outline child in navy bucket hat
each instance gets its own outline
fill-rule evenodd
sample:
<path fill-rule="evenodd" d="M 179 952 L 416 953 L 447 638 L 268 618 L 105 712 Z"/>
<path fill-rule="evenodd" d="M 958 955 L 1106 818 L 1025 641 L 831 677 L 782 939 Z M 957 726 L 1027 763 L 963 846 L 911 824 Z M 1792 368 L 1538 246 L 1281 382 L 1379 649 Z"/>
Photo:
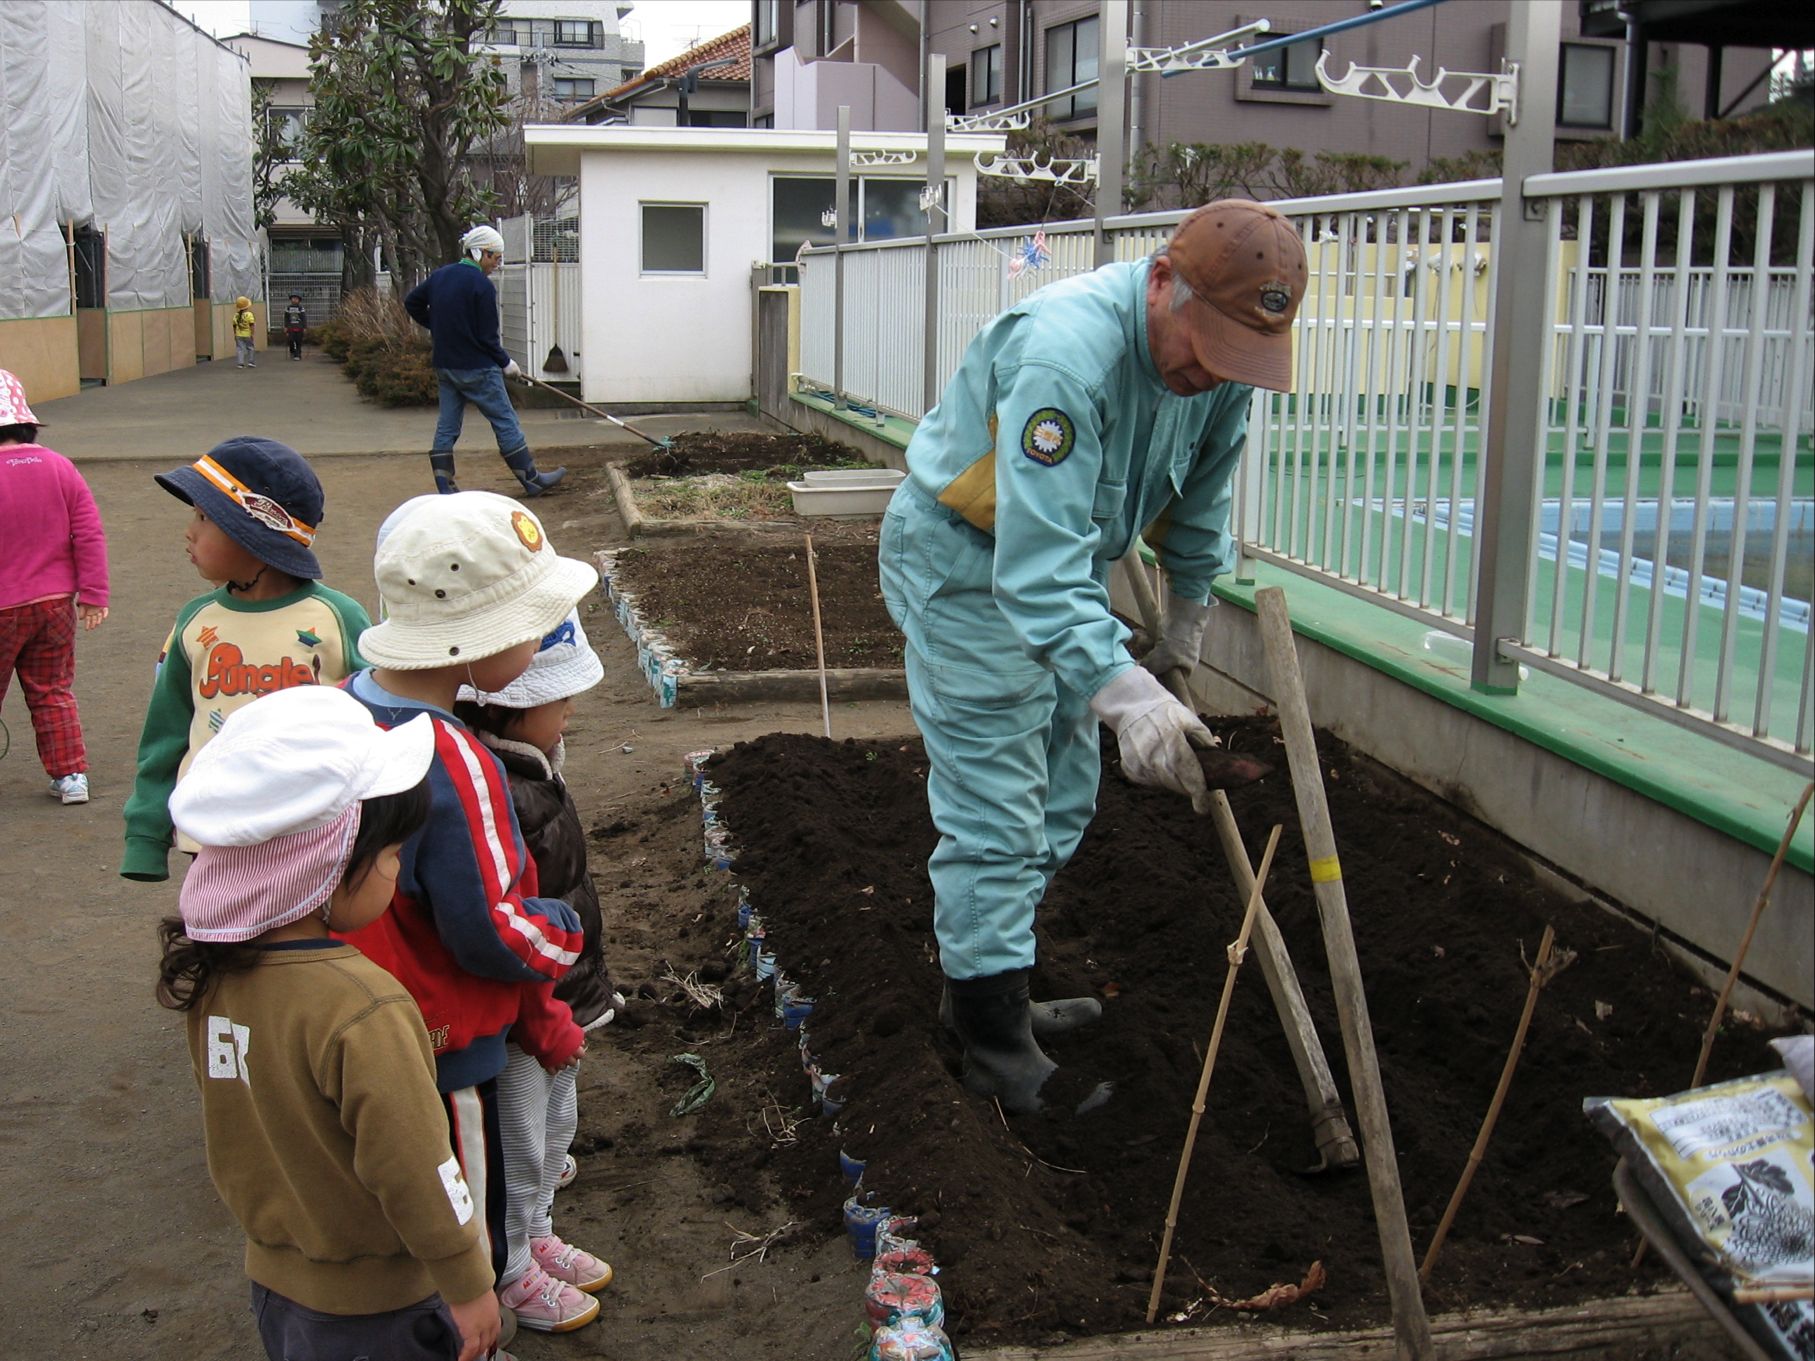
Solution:
<path fill-rule="evenodd" d="M 262 695 L 299 685 L 336 684 L 362 665 L 356 639 L 371 622 L 360 603 L 321 584 L 322 571 L 313 547 L 325 510 L 321 481 L 297 451 L 274 439 L 240 434 L 220 443 L 191 464 L 154 477 L 157 484 L 194 509 L 185 534 L 188 558 L 213 589 L 183 605 L 159 659 L 139 745 L 137 776 L 125 809 L 125 851 L 120 874 L 132 880 L 165 880 L 170 843 L 192 854 L 196 848 L 174 829 L 168 808 L 169 796 L 196 753 L 235 711 Z"/>

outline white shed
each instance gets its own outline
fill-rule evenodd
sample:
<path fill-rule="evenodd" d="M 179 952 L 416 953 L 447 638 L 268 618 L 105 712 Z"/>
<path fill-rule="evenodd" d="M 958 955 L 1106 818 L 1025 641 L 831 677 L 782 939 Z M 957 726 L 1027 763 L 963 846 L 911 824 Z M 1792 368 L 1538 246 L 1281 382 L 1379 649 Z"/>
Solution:
<path fill-rule="evenodd" d="M 524 130 L 534 172 L 580 178 L 582 319 L 577 369 L 584 398 L 603 403 L 741 402 L 752 396 L 755 267 L 791 263 L 802 243 L 829 244 L 834 233 L 821 219 L 835 200 L 836 134 L 832 131 L 561 125 L 533 125 Z M 926 173 L 926 135 L 918 133 L 852 132 L 853 180 L 859 241 L 922 234 L 926 222 L 918 204 Z M 946 138 L 946 180 L 952 232 L 974 230 L 978 172 L 974 157 L 1003 150 L 1002 134 L 963 134 Z"/>

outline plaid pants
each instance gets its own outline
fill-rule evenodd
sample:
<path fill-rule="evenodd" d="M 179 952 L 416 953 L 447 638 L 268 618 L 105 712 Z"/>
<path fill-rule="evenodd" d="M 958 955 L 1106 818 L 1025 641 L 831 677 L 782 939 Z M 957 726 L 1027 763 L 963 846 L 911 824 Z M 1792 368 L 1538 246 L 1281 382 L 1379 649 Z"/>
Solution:
<path fill-rule="evenodd" d="M 76 611 L 70 598 L 63 597 L 0 610 L 0 699 L 4 699 L 16 670 L 30 715 L 40 759 L 52 779 L 87 770 L 86 753 L 73 692 Z"/>

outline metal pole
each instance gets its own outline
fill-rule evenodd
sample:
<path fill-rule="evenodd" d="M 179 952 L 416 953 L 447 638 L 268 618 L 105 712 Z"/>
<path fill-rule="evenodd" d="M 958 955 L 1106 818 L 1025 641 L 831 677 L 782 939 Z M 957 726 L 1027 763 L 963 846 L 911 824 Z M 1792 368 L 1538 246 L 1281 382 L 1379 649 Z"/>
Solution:
<path fill-rule="evenodd" d="M 1496 282 L 1490 403 L 1479 467 L 1477 619 L 1471 681 L 1474 688 L 1491 693 L 1516 693 L 1518 662 L 1499 655 L 1500 644 L 1522 642 L 1529 613 L 1530 571 L 1537 479 L 1543 467 L 1548 436 L 1543 368 L 1534 358 L 1547 343 L 1553 303 L 1547 272 L 1548 230 L 1542 200 L 1525 201 L 1524 180 L 1552 169 L 1562 0 L 1528 0 L 1509 9 L 1506 58 L 1516 64 L 1518 89 L 1505 136 L 1501 201 L 1494 220 Z"/>
<path fill-rule="evenodd" d="M 943 95 L 946 72 L 946 56 L 932 53 L 928 59 L 929 90 L 926 110 L 927 152 L 927 193 L 934 198 L 927 208 L 924 259 L 923 370 L 922 414 L 932 409 L 938 400 L 939 306 L 939 281 L 936 236 L 947 227 L 943 196 L 945 175 L 945 115 Z"/>
<path fill-rule="evenodd" d="M 840 105 L 837 112 L 835 202 L 834 336 L 833 403 L 836 410 L 844 410 L 847 406 L 844 387 L 844 316 L 845 266 L 844 249 L 852 215 L 849 208 L 850 186 L 850 105 Z"/>
<path fill-rule="evenodd" d="M 1126 56 L 1129 0 L 1102 0 L 1099 21 L 1098 135 L 1097 142 L 1099 163 L 1094 236 L 1094 259 L 1097 267 L 1112 261 L 1115 250 L 1106 230 L 1106 218 L 1121 214 L 1125 147 Z"/>

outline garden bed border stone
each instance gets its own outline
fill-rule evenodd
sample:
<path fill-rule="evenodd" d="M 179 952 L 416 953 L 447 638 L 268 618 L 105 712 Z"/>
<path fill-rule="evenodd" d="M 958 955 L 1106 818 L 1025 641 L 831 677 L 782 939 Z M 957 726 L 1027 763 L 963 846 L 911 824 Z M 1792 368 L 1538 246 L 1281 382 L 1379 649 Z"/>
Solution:
<path fill-rule="evenodd" d="M 767 983 L 776 999 L 776 1018 L 783 1018 L 782 999 L 785 987 L 780 959 L 762 923 L 759 904 L 752 903 L 746 886 L 735 879 L 736 844 L 730 828 L 720 819 L 717 810 L 723 791 L 706 776 L 706 767 L 719 750 L 715 748 L 689 752 L 685 758 L 686 777 L 701 801 L 704 858 L 710 867 L 734 876 L 730 880 L 737 906 L 735 925 L 740 935 L 739 943 L 759 981 Z M 810 1018 L 815 1003 L 807 1002 L 806 1015 L 790 1024 L 797 1029 L 802 1067 L 810 1088 L 810 1101 L 817 1117 L 835 1119 L 844 1102 L 830 1091 L 840 1075 L 825 1073 L 809 1049 Z M 846 1204 L 845 1228 L 852 1233 L 851 1206 L 872 1203 L 875 1196 L 866 1194 L 863 1181 L 870 1169 L 864 1164 L 857 1164 L 854 1176 L 840 1152 L 840 1169 L 851 1186 L 851 1198 Z M 890 1211 L 885 1208 L 874 1211 L 884 1225 L 890 1222 Z M 893 1221 L 909 1229 L 913 1219 Z M 940 1269 L 934 1265 L 927 1274 L 938 1276 Z"/>
<path fill-rule="evenodd" d="M 693 670 L 664 634 L 650 626 L 637 609 L 635 592 L 626 590 L 615 575 L 619 550 L 605 549 L 595 554 L 603 588 L 617 619 L 636 648 L 638 668 L 650 684 L 661 707 L 672 708 L 684 698 L 697 704 L 718 704 L 751 701 L 810 701 L 819 698 L 819 672 L 803 670 L 727 671 Z M 826 673 L 826 695 L 842 700 L 907 699 L 904 668 L 829 668 Z"/>

